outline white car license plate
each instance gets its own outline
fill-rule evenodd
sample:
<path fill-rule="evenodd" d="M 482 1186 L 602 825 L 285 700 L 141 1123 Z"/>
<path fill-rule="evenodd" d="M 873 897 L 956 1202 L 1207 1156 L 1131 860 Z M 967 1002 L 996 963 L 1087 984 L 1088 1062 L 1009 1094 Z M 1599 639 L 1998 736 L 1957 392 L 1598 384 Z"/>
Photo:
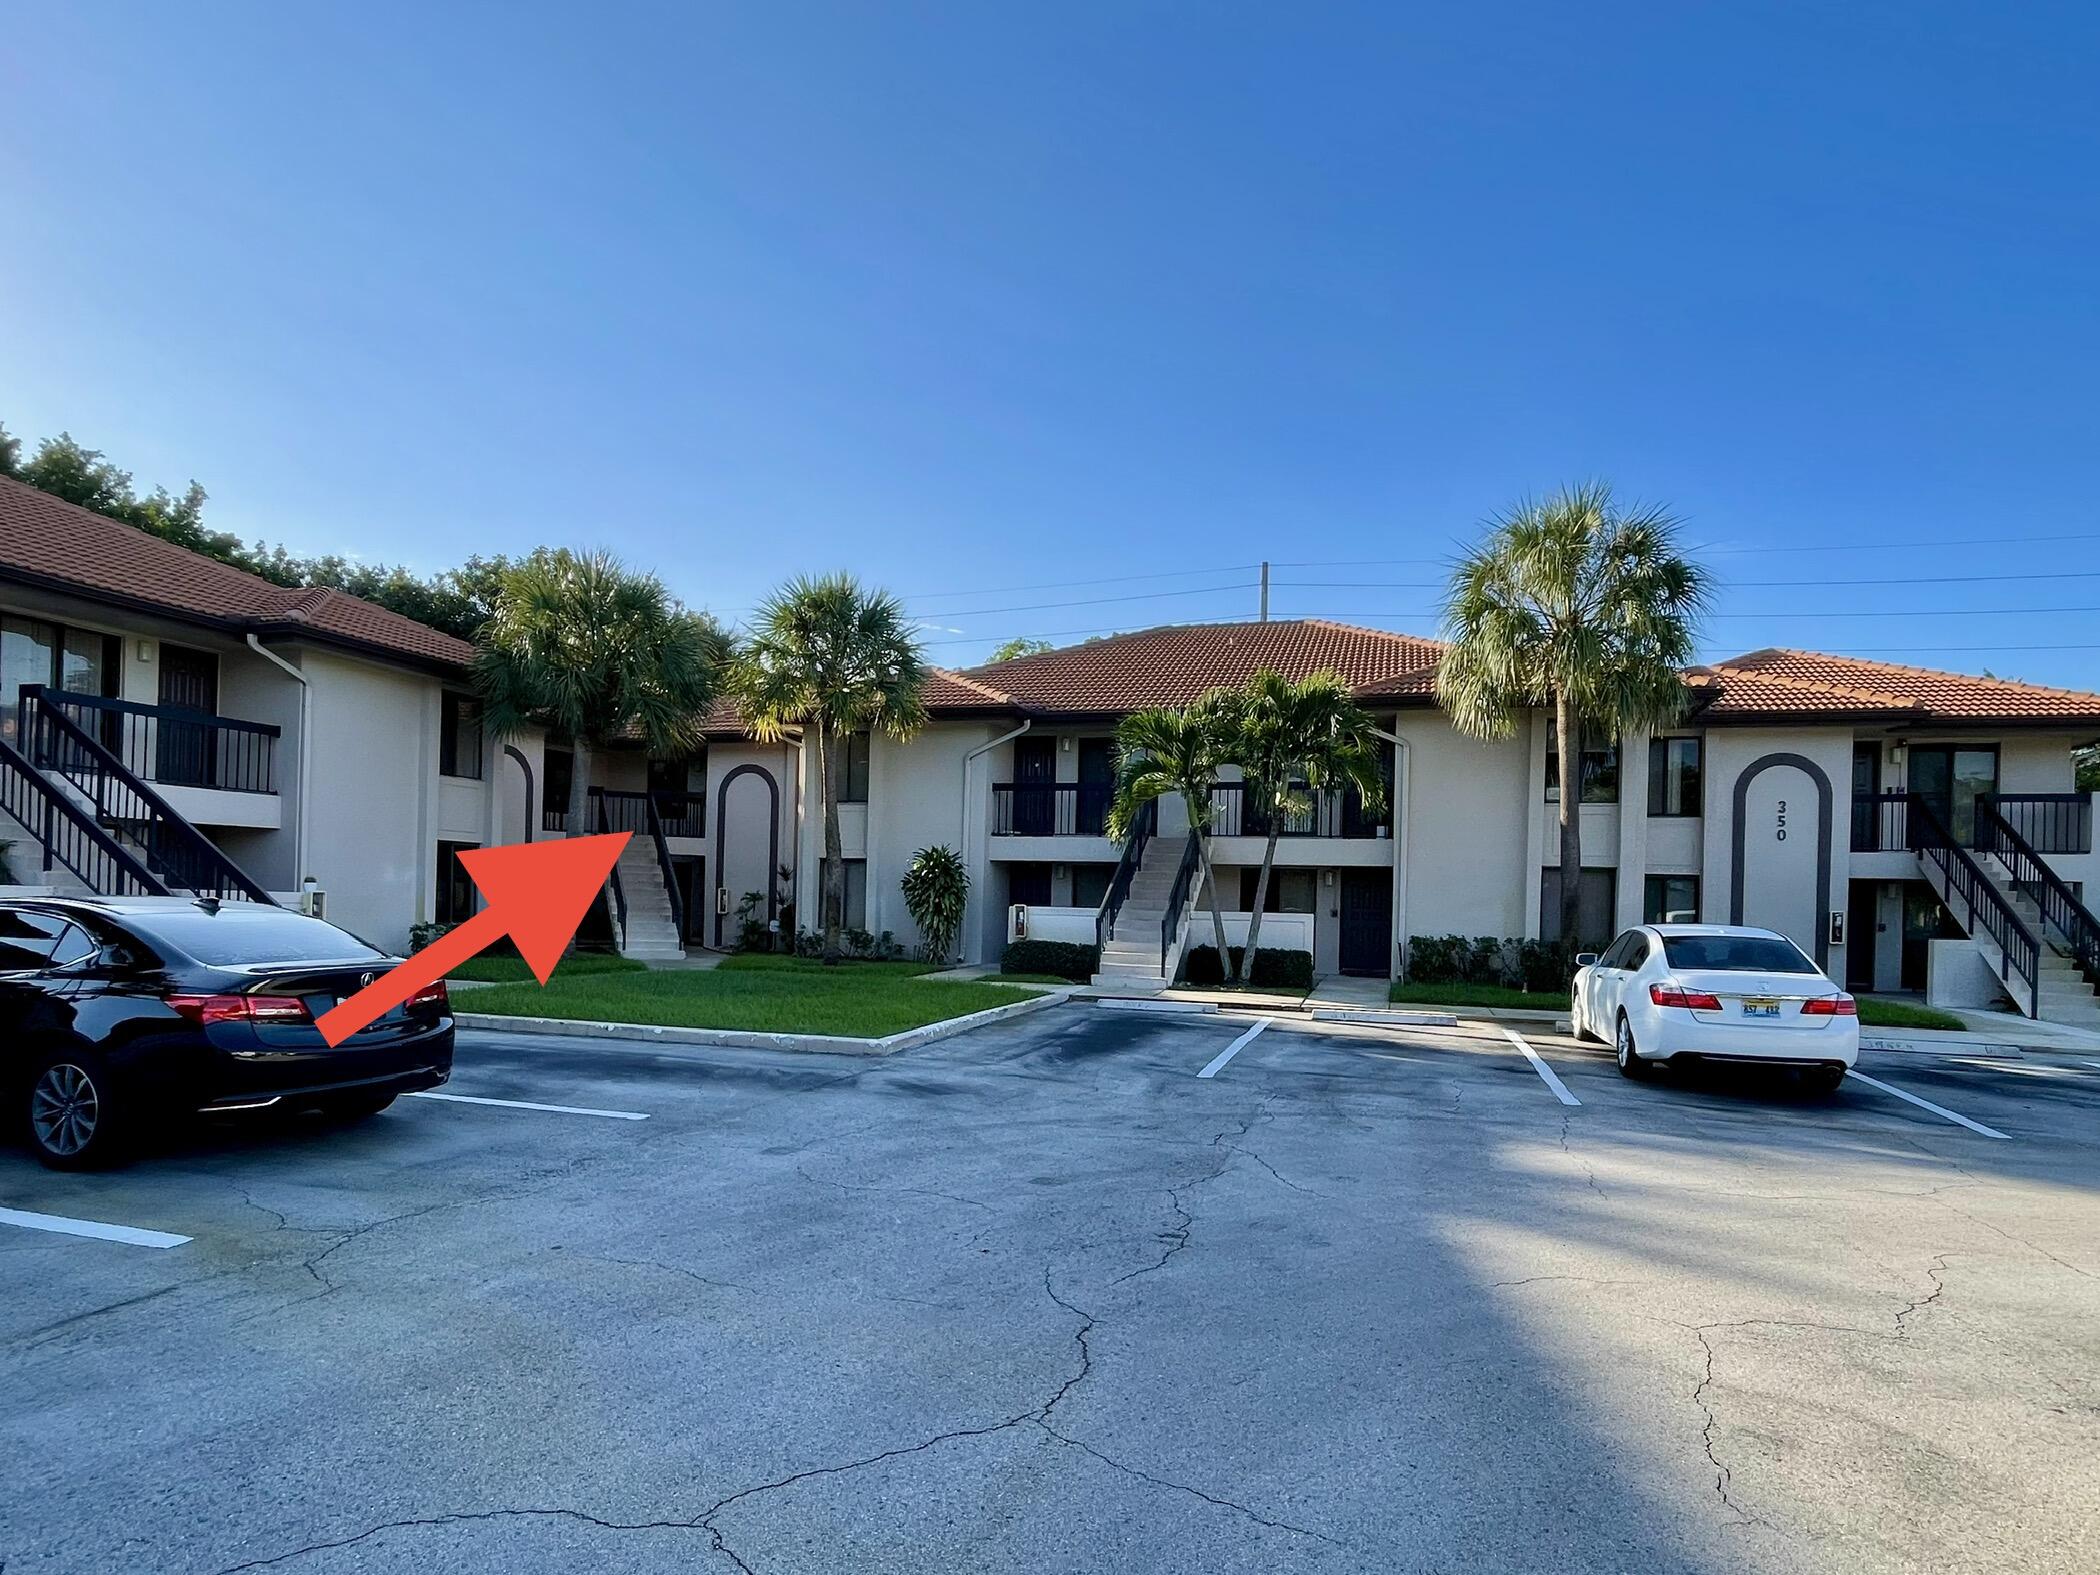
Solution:
<path fill-rule="evenodd" d="M 1779 1001 L 1775 998 L 1744 998 L 1742 1002 L 1742 1013 L 1745 1018 L 1776 1018 L 1779 1014 Z"/>

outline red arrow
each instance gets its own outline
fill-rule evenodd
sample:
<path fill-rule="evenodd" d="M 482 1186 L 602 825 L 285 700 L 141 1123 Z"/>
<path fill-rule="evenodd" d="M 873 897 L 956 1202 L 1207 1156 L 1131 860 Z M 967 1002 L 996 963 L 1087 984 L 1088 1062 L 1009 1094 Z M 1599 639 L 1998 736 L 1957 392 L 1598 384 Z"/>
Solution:
<path fill-rule="evenodd" d="M 333 1048 L 507 933 L 532 972 L 544 986 L 632 834 L 621 832 L 461 852 L 459 858 L 486 901 L 483 909 L 318 1018 L 320 1033 Z"/>

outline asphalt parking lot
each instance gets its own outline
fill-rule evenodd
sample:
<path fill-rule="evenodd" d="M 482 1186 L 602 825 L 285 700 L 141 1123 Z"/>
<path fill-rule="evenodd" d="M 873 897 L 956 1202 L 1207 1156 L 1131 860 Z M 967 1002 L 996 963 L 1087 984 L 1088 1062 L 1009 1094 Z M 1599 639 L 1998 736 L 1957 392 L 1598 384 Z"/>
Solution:
<path fill-rule="evenodd" d="M 1155 1016 L 1071 1005 L 881 1061 L 464 1035 L 449 1098 L 413 1098 L 355 1128 L 249 1119 L 170 1142 L 116 1173 L 65 1177 L 0 1149 L 0 1570 L 621 1571 L 2065 1570 L 2100 1568 L 2100 1068 L 1879 1056 L 1832 1098 L 1738 1071 L 1628 1084 L 1599 1049 L 1484 1030 L 1390 1030 Z"/>

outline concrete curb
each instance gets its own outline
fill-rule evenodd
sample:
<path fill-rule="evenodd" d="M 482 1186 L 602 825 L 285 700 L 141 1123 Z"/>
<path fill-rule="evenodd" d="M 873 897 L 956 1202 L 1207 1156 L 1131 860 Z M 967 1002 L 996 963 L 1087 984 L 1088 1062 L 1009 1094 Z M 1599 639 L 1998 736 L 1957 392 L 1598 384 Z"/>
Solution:
<path fill-rule="evenodd" d="M 636 1040 L 665 1044 L 768 1049 L 795 1052 L 883 1057 L 1066 1002 L 1070 992 L 1056 992 L 907 1030 L 884 1038 L 779 1033 L 456 1012 L 454 1018 L 458 1027 L 487 1031 L 545 1036 Z"/>
<path fill-rule="evenodd" d="M 1220 1010 L 1216 1002 L 1109 996 L 1099 996 L 1094 998 L 1099 1009 L 1155 1013 L 1171 1015 L 1214 1015 Z"/>
<path fill-rule="evenodd" d="M 1310 1012 L 1312 1020 L 1394 1026 L 1429 1026 L 1450 1027 L 1458 1025 L 1458 1018 L 1455 1014 L 1430 1011 L 1384 1011 L 1375 1009 L 1321 1008 Z"/>

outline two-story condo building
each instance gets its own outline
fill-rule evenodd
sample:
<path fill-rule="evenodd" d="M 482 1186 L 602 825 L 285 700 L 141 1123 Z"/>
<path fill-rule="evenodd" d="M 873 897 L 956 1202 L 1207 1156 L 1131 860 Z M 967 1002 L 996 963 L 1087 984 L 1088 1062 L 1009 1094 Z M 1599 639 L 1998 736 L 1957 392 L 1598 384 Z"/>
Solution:
<path fill-rule="evenodd" d="M 1556 936 L 1558 925 L 1558 778 L 1549 717 L 1534 713 L 1505 741 L 1463 736 L 1435 702 L 1436 641 L 1311 620 L 1159 628 L 935 678 L 927 694 L 930 724 L 911 740 L 855 739 L 841 784 L 849 923 L 915 940 L 899 884 L 914 849 L 939 843 L 961 850 L 974 877 L 962 947 L 968 960 L 993 962 L 1022 923 L 1030 936 L 1103 943 L 1107 977 L 1170 979 L 1186 946 L 1208 942 L 1207 900 L 1187 876 L 1187 808 L 1171 799 L 1129 845 L 1105 835 L 1117 720 L 1140 707 L 1184 704 L 1267 666 L 1292 677 L 1335 671 L 1378 722 L 1393 790 L 1381 815 L 1337 793 L 1282 831 L 1263 944 L 1308 949 L 1321 973 L 1400 973 L 1410 935 Z M 2096 878 L 2091 795 L 2075 791 L 2072 752 L 2100 735 L 2100 696 L 1810 653 L 1770 650 L 1686 672 L 1687 715 L 1665 734 L 1594 742 L 1581 768 L 1583 940 L 1661 918 L 1766 924 L 1788 935 L 1857 989 L 1923 989 L 1954 1005 L 2009 999 L 2022 1010 L 2099 1024 L 2100 936 L 2081 900 Z M 678 775 L 668 801 L 701 836 L 684 841 L 686 937 L 705 946 L 734 943 L 740 907 L 760 920 L 815 923 L 822 831 L 811 750 L 755 747 L 719 710 L 705 764 L 614 763 L 625 792 L 644 797 L 644 773 Z M 1213 854 L 1231 939 L 1241 939 L 1267 828 L 1228 771 L 1212 802 Z"/>
<path fill-rule="evenodd" d="M 318 888 L 330 918 L 397 948 L 417 921 L 462 919 L 476 901 L 455 857 L 462 848 L 604 829 L 633 831 L 602 920 L 626 951 L 656 957 L 815 924 L 823 841 L 813 749 L 751 741 L 731 708 L 717 708 L 694 759 L 653 760 L 640 750 L 595 753 L 589 825 L 566 825 L 572 757 L 553 740 L 484 738 L 461 641 L 338 592 L 284 588 L 0 478 L 0 845 L 16 887 L 184 892 L 291 902 Z M 1392 790 L 1381 813 L 1334 793 L 1282 830 L 1263 943 L 1308 951 L 1320 973 L 1399 974 L 1414 936 L 1555 937 L 1558 923 L 1557 761 L 1543 713 L 1496 742 L 1462 736 L 1435 702 L 1437 642 L 1312 619 L 1157 628 L 931 679 L 927 726 L 910 740 L 856 737 L 843 752 L 842 813 L 849 924 L 916 942 L 900 883 L 917 848 L 959 849 L 974 881 L 961 943 L 967 960 L 993 963 L 1016 933 L 1101 946 L 1103 979 L 1159 986 L 1211 929 L 1193 871 L 1186 805 L 1168 799 L 1122 844 L 1106 835 L 1117 721 L 1140 707 L 1183 704 L 1259 671 L 1338 673 L 1378 724 Z M 1817 654 L 1769 650 L 1686 672 L 1686 716 L 1665 734 L 1593 741 L 1580 769 L 1582 940 L 1648 919 L 1691 918 L 1777 927 L 1857 989 L 1924 989 L 1934 999 L 2099 1024 L 2100 928 L 2084 902 L 2100 873 L 2092 845 L 2093 795 L 2076 792 L 2072 752 L 2100 736 L 2100 696 Z M 1268 828 L 1229 771 L 1210 804 L 1219 902 L 1238 941 Z"/>
<path fill-rule="evenodd" d="M 467 680 L 468 644 L 336 590 L 288 589 L 0 477 L 0 835 L 8 884 L 35 889 L 199 893 L 292 903 L 316 888 L 330 918 L 382 945 L 404 947 L 417 920 L 463 916 L 473 898 L 450 854 L 497 837 L 493 763 L 502 747 L 484 739 Z"/>

